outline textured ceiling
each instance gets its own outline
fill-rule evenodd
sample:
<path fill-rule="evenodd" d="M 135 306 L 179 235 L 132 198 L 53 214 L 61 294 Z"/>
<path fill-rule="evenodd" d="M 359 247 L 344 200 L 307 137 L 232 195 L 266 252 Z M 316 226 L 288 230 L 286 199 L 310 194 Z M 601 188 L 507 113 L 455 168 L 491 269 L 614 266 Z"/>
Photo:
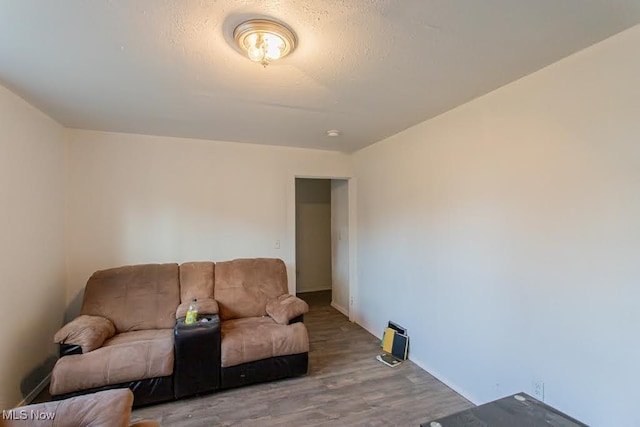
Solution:
<path fill-rule="evenodd" d="M 0 81 L 67 127 L 123 132 L 352 151 L 375 142 L 490 91 L 640 22 L 640 0 L 175 0 L 0 0 Z M 233 28 L 244 19 L 268 16 L 286 22 L 298 34 L 299 46 L 290 56 L 264 69 L 244 58 L 231 44 Z M 338 128 L 342 134 L 337 138 L 327 138 L 325 131 Z"/>

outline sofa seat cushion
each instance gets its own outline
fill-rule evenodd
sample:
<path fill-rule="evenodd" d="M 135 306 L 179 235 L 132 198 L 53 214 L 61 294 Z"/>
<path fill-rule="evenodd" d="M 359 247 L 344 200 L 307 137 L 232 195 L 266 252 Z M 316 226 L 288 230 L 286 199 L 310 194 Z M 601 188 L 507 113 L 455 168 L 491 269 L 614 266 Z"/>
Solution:
<path fill-rule="evenodd" d="M 302 323 L 297 323 L 290 325 L 282 325 L 277 323 L 269 317 L 264 316 L 230 320 L 222 322 L 221 331 L 221 367 L 228 367 L 272 357 L 297 354 L 308 352 L 309 344 L 306 326 Z"/>
<path fill-rule="evenodd" d="M 52 373 L 50 391 L 53 396 L 103 386 L 144 379 L 168 376 L 173 373 L 174 357 L 173 329 L 162 329 L 160 330 L 146 330 L 121 333 L 106 341 L 102 347 L 86 354 L 71 355 L 60 358 L 57 362 Z"/>

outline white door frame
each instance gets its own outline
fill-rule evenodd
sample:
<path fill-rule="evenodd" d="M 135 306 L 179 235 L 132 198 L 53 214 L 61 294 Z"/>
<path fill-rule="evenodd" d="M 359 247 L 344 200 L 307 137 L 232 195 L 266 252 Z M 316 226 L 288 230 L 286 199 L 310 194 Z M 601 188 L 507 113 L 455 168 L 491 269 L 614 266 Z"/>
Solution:
<path fill-rule="evenodd" d="M 348 225 L 349 229 L 348 236 L 349 252 L 348 273 L 349 281 L 348 287 L 349 291 L 349 320 L 355 323 L 357 308 L 357 275 L 356 242 L 356 178 L 348 176 L 322 175 L 316 175 L 294 174 L 289 181 L 287 195 L 287 233 L 293 244 L 290 270 L 288 275 L 289 285 L 289 291 L 295 295 L 297 289 L 296 276 L 295 238 L 296 234 L 295 207 L 296 202 L 295 195 L 295 178 L 315 179 L 343 180 L 347 181 L 348 191 Z"/>

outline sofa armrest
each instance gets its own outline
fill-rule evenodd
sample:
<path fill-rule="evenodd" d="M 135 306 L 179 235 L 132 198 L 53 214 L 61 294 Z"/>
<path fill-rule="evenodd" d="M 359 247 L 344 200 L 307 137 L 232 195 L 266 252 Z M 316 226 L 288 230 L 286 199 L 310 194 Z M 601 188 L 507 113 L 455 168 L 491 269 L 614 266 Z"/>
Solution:
<path fill-rule="evenodd" d="M 213 299 L 208 298 L 204 299 L 197 299 L 198 315 L 201 316 L 217 315 L 219 312 L 219 307 L 217 301 Z M 187 301 L 179 305 L 176 311 L 176 319 L 178 319 L 185 316 L 191 302 Z"/>
<path fill-rule="evenodd" d="M 62 400 L 30 405 L 13 409 L 12 419 L 0 419 L 0 425 L 9 427 L 30 426 L 46 427 L 63 426 L 84 426 L 88 427 L 109 426 L 128 426 L 130 419 L 133 400 L 133 393 L 128 389 L 117 389 L 93 393 Z M 27 418 L 32 414 L 47 415 L 47 419 L 20 419 L 19 414 L 26 414 Z"/>
<path fill-rule="evenodd" d="M 108 319 L 99 316 L 81 315 L 70 322 L 57 331 L 54 337 L 54 343 L 80 346 L 83 353 L 87 353 L 97 348 L 101 347 L 104 342 L 115 335 L 116 329 L 112 322 Z"/>
<path fill-rule="evenodd" d="M 267 303 L 266 310 L 267 314 L 275 321 L 280 324 L 289 324 L 290 321 L 308 312 L 309 308 L 307 303 L 301 299 L 293 295 L 287 294 L 283 294 Z"/>
<path fill-rule="evenodd" d="M 221 336 L 219 315 L 199 316 L 199 321 L 190 325 L 185 325 L 183 317 L 178 320 L 174 329 L 175 358 L 174 363 L 174 393 L 176 398 L 214 390 L 220 387 L 220 374 Z M 203 317 L 209 320 L 206 322 L 202 322 Z"/>

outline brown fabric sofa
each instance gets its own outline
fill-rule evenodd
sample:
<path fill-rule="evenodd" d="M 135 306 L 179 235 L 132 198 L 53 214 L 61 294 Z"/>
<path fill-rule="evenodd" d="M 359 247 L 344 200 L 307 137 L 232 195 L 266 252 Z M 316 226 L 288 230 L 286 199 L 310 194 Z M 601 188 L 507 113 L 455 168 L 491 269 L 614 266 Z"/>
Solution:
<path fill-rule="evenodd" d="M 87 427 L 156 427 L 160 425 L 155 421 L 149 420 L 140 420 L 130 425 L 131 410 L 134 398 L 133 393 L 127 389 L 119 389 L 115 390 L 109 390 L 68 399 L 25 406 L 6 411 L 0 419 L 0 427 L 47 427 L 64 426 Z"/>
<path fill-rule="evenodd" d="M 308 340 L 306 328 L 301 320 L 308 307 L 302 300 L 288 294 L 285 263 L 280 259 L 256 258 L 217 263 L 207 262 L 192 262 L 181 264 L 153 264 L 119 267 L 94 273 L 87 283 L 80 315 L 57 332 L 53 340 L 61 345 L 61 356 L 53 369 L 50 390 L 51 395 L 57 399 L 113 388 L 128 387 L 134 392 L 136 406 L 234 386 L 304 374 L 308 367 Z M 192 298 L 197 298 L 200 317 L 206 317 L 208 321 L 187 326 L 183 323 L 186 310 Z"/>

